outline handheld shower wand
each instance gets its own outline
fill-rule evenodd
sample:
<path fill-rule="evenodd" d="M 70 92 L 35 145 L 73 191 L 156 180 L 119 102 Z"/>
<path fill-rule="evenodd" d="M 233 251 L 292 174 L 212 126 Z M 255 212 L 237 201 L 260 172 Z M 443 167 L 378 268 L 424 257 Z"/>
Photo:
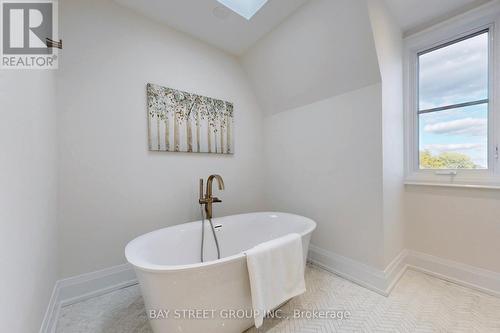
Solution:
<path fill-rule="evenodd" d="M 203 179 L 200 179 L 199 186 L 199 196 L 200 210 L 202 221 L 202 230 L 201 253 L 200 258 L 202 263 L 204 260 L 204 236 L 205 238 L 204 226 L 205 218 L 203 209 L 203 205 L 205 205 L 205 213 L 211 227 L 215 242 L 217 250 L 217 256 L 219 260 L 221 257 L 220 252 L 220 248 L 215 230 L 212 221 L 212 214 L 213 212 L 212 205 L 214 202 L 218 203 L 222 201 L 216 197 L 212 197 L 212 183 L 214 179 L 217 179 L 220 191 L 224 189 L 224 183 L 222 177 L 218 175 L 211 175 L 207 180 L 207 187 L 205 196 L 203 196 Z"/>

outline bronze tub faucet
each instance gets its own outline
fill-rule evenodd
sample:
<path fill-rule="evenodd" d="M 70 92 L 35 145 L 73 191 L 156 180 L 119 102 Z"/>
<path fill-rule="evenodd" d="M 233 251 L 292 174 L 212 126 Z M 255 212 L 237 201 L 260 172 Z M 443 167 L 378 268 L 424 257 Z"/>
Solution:
<path fill-rule="evenodd" d="M 219 198 L 212 196 L 213 179 L 217 179 L 219 190 L 224 190 L 224 181 L 220 175 L 210 175 L 207 180 L 206 191 L 205 195 L 203 195 L 203 179 L 200 179 L 199 196 L 199 203 L 205 205 L 206 218 L 211 219 L 213 215 L 213 209 L 212 204 L 222 202 Z"/>

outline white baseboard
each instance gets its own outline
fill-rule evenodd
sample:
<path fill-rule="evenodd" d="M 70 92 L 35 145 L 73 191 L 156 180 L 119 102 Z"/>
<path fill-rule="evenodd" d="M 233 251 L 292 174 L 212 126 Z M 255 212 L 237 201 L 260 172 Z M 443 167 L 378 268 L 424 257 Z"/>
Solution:
<path fill-rule="evenodd" d="M 384 275 L 386 280 L 385 283 L 386 288 L 385 291 L 386 295 L 388 296 L 405 272 L 407 268 L 406 259 L 409 252 L 408 250 L 404 249 L 393 260 L 384 270 Z"/>
<path fill-rule="evenodd" d="M 500 297 L 500 273 L 495 272 L 479 268 L 461 263 L 415 251 L 409 251 L 405 261 L 408 268 L 416 270 L 456 284 L 476 290 L 493 296 Z"/>
<path fill-rule="evenodd" d="M 59 287 L 59 299 L 61 303 L 61 306 L 66 306 L 108 293 L 111 291 L 123 288 L 137 283 L 137 279 L 131 265 L 127 264 L 123 264 L 101 270 L 64 279 L 58 281 Z"/>
<path fill-rule="evenodd" d="M 55 332 L 55 328 L 57 323 L 57 319 L 59 315 L 60 304 L 58 303 L 59 295 L 58 280 L 53 289 L 42 323 L 41 327 L 39 332 L 42 333 Z"/>
<path fill-rule="evenodd" d="M 400 278 L 407 269 L 413 269 L 436 277 L 441 279 L 467 287 L 493 296 L 500 297 L 500 274 L 498 273 L 460 263 L 426 254 L 415 251 L 403 250 L 384 270 L 380 270 L 349 258 L 330 252 L 315 246 L 311 245 L 309 251 L 309 259 L 312 263 L 353 282 L 385 296 L 388 296 Z"/>
<path fill-rule="evenodd" d="M 308 260 L 314 264 L 384 296 L 388 296 L 397 282 L 407 269 L 414 269 L 451 282 L 495 296 L 500 297 L 500 274 L 490 271 L 414 251 L 403 250 L 383 271 L 360 262 L 320 248 L 310 244 Z M 61 307 L 76 303 L 136 284 L 137 280 L 131 264 L 124 264 L 105 269 L 57 281 L 52 294 L 41 328 L 39 333 L 55 333 L 58 315 Z"/>
<path fill-rule="evenodd" d="M 408 251 L 403 251 L 389 264 L 385 270 L 380 270 L 360 262 L 337 254 L 320 248 L 311 244 L 309 247 L 309 261 L 319 266 L 344 278 L 387 297 L 390 292 L 405 270 L 404 260 Z"/>
<path fill-rule="evenodd" d="M 137 280 L 132 266 L 128 264 L 124 264 L 105 269 L 68 278 L 57 281 L 54 288 L 40 331 L 40 333 L 53 333 L 56 329 L 57 320 L 59 313 L 61 307 L 76 303 L 136 284 Z"/>

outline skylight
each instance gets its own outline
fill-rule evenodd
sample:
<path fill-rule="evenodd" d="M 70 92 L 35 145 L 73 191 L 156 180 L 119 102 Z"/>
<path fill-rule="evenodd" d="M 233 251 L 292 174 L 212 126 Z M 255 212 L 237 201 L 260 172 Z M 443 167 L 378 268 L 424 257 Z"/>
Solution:
<path fill-rule="evenodd" d="M 268 0 L 217 0 L 217 1 L 233 11 L 248 20 L 250 20 L 264 5 Z"/>

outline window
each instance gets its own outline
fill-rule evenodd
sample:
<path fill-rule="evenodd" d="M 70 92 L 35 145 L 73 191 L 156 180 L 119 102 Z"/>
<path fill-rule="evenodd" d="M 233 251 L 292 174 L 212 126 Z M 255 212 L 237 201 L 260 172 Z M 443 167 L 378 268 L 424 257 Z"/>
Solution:
<path fill-rule="evenodd" d="M 496 52 L 497 38 L 500 34 L 498 18 L 486 10 L 482 13 L 478 12 L 470 19 L 452 21 L 405 40 L 405 163 L 406 183 L 415 184 L 473 186 L 500 188 L 500 169 L 498 163 L 498 140 L 500 136 L 500 92 L 499 88 L 500 72 L 500 58 Z"/>
<path fill-rule="evenodd" d="M 418 53 L 418 87 L 419 165 L 419 169 L 488 169 L 488 95 L 489 86 L 488 82 L 489 64 L 489 31 L 485 30 L 422 52 Z"/>
<path fill-rule="evenodd" d="M 248 20 L 249 20 L 266 4 L 268 0 L 243 0 L 245 1 L 239 0 L 217 0 L 217 1 L 241 16 Z"/>
<path fill-rule="evenodd" d="M 500 5 L 494 10 L 488 7 L 466 14 L 458 20 L 451 20 L 405 39 L 404 44 L 404 92 L 405 114 L 405 183 L 410 184 L 477 187 L 500 189 L 499 141 L 500 137 L 500 22 Z"/>

